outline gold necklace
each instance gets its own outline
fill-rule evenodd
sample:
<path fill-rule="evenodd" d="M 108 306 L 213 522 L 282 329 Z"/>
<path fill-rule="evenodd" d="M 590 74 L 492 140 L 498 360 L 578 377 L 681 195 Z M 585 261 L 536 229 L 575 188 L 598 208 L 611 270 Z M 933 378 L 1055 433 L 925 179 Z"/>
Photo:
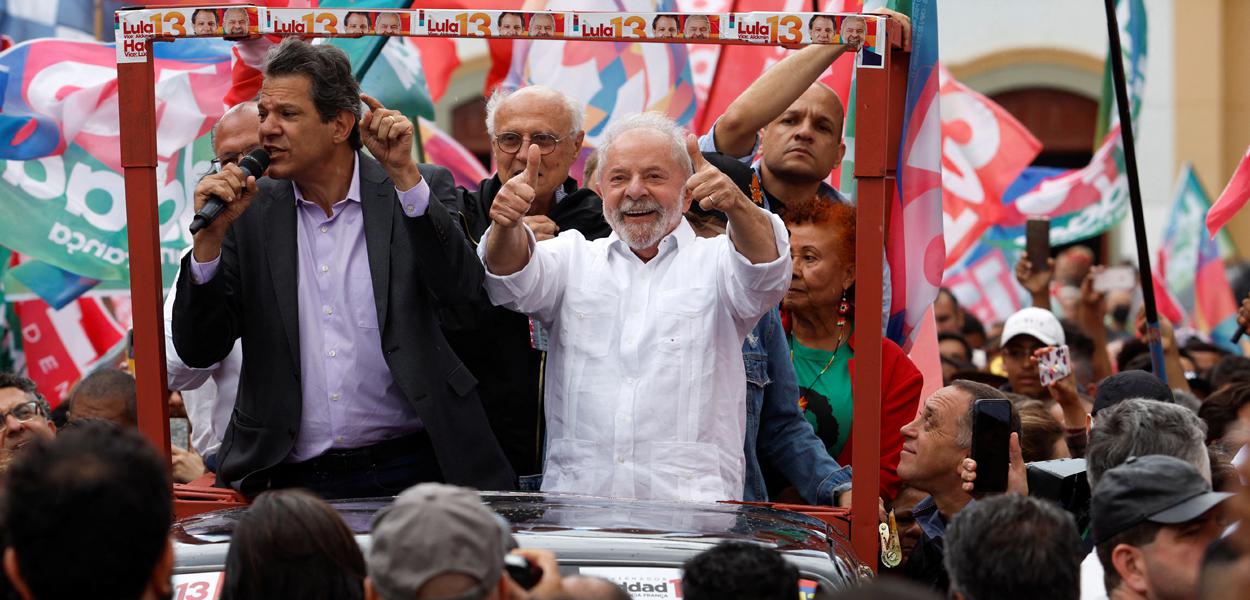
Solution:
<path fill-rule="evenodd" d="M 844 336 L 840 330 L 838 337 L 838 341 L 833 351 L 829 360 L 816 376 L 809 384 L 809 385 L 799 389 L 813 390 L 815 386 L 831 366 L 837 357 L 837 353 L 840 349 L 843 343 Z M 800 410 L 806 410 L 807 404 L 805 394 L 801 394 L 798 400 Z M 790 339 L 790 356 L 793 365 L 794 363 L 794 347 L 796 343 L 793 334 Z"/>

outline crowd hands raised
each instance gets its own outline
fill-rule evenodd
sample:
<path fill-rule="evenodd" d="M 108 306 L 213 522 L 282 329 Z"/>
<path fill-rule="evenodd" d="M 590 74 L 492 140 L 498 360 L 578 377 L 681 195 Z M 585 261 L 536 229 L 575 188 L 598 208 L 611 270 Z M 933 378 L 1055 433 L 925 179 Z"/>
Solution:
<path fill-rule="evenodd" d="M 567 175 L 584 142 L 580 104 L 538 85 L 491 98 L 486 119 L 498 172 L 473 191 L 455 187 L 446 170 L 412 161 L 413 124 L 339 77 L 347 59 L 332 49 L 288 41 L 272 52 L 259 100 L 230 109 L 213 131 L 219 169 L 196 187 L 196 207 L 214 195 L 228 202 L 223 216 L 197 236 L 166 306 L 170 388 L 183 390 L 191 444 L 174 450 L 173 479 L 231 486 L 254 501 L 233 535 L 223 597 L 350 597 L 628 598 L 608 581 L 561 577 L 551 554 L 509 548 L 511 537 L 469 488 L 539 490 L 647 500 L 764 500 L 849 505 L 855 314 L 854 297 L 855 207 L 823 179 L 842 157 L 842 102 L 816 79 L 845 49 L 818 45 L 799 51 L 764 73 L 699 140 L 657 114 L 621 119 L 610 127 L 579 181 Z M 900 560 L 884 570 L 919 586 L 889 582 L 846 593 L 846 598 L 923 598 L 934 592 L 960 598 L 1233 598 L 1250 580 L 1250 530 L 1224 528 L 1248 516 L 1250 496 L 1232 459 L 1250 440 L 1250 360 L 1162 322 L 1163 372 L 1153 373 L 1137 289 L 1100 290 L 1093 253 L 1077 246 L 1038 266 L 1022 258 L 1015 273 L 1034 305 L 987 329 L 945 289 L 934 303 L 945 387 L 921 399 L 921 374 L 899 347 L 883 339 L 880 490 L 882 519 L 898 543 Z M 168 596 L 171 473 L 135 433 L 134 383 L 124 372 L 105 370 L 83 380 L 56 415 L 26 379 L 0 375 L 8 582 L 24 598 L 54 598 L 82 583 L 50 569 L 71 545 L 94 557 L 88 538 L 119 563 L 100 563 L 121 598 Z M 688 563 L 686 598 L 793 596 L 797 574 L 768 549 L 729 544 Z M 978 401 L 1005 401 L 1010 408 L 1005 490 L 978 491 L 986 466 L 972 459 Z M 1083 457 L 1090 501 L 1072 502 L 1029 487 L 1038 465 Z M 397 496 L 375 520 L 367 557 L 324 497 Z M 521 553 L 545 573 L 534 588 L 522 590 L 501 566 L 508 551 Z M 232 163 L 259 146 L 272 156 L 267 176 L 258 182 Z M 1042 368 L 1066 347 L 1071 371 L 1043 384 Z M 1240 325 L 1250 324 L 1250 297 L 1239 310 Z M 48 520 L 51 515 L 82 514 L 72 523 Z M 448 543 L 474 550 L 448 556 Z M 116 539 L 134 551 L 113 552 Z"/>

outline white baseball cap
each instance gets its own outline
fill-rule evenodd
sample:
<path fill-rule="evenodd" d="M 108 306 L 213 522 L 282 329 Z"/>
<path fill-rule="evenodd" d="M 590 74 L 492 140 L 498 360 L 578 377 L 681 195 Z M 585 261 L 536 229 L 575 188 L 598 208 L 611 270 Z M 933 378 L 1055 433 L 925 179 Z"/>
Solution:
<path fill-rule="evenodd" d="M 1003 328 L 1000 345 L 1005 346 L 1010 340 L 1019 335 L 1029 335 L 1049 346 L 1058 346 L 1066 343 L 1064 332 L 1059 320 L 1048 310 L 1029 306 L 1015 313 L 1007 319 Z"/>

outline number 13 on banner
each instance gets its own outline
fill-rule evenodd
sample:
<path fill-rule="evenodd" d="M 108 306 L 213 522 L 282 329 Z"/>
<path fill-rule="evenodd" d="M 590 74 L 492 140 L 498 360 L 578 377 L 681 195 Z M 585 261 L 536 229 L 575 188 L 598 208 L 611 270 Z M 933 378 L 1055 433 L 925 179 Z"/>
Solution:
<path fill-rule="evenodd" d="M 775 43 L 800 43 L 803 39 L 803 22 L 801 18 L 795 15 L 775 15 L 767 17 L 766 21 L 770 27 L 770 42 Z"/>
<path fill-rule="evenodd" d="M 215 600 L 219 598 L 224 577 L 224 572 L 209 572 L 205 573 L 198 573 L 174 575 L 172 579 L 173 591 L 173 600 Z"/>

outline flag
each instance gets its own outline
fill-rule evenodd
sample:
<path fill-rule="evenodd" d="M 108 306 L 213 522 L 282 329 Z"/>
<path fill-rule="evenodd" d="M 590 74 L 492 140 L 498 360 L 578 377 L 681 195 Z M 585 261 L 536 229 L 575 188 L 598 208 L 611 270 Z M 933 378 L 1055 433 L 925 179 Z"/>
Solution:
<path fill-rule="evenodd" d="M 1191 165 L 1186 163 L 1179 177 L 1173 205 L 1155 261 L 1156 291 L 1165 283 L 1167 300 L 1160 302 L 1160 311 L 1175 323 L 1191 327 L 1209 335 L 1218 343 L 1225 343 L 1236 330 L 1236 301 L 1225 272 L 1217 241 L 1204 234 L 1204 226 L 1210 207 L 1210 202 Z"/>
<path fill-rule="evenodd" d="M 985 244 L 977 244 L 954 266 L 946 271 L 943 285 L 949 289 L 963 307 L 988 326 L 1005 321 L 1008 317 L 1024 307 L 1027 293 L 1017 282 L 1014 275 L 1014 267 L 1017 257 L 1008 255 L 1002 248 Z"/>
<path fill-rule="evenodd" d="M 99 280 L 129 281 L 124 182 L 120 161 L 115 50 L 111 44 L 38 39 L 18 45 L 0 55 L 0 67 L 7 68 L 9 77 L 3 93 L 4 137 L 0 139 L 0 240 L 10 249 L 76 275 Z M 193 213 L 193 188 L 200 175 L 208 171 L 212 154 L 207 134 L 222 113 L 221 99 L 229 85 L 229 43 L 218 40 L 198 39 L 155 45 L 157 167 L 157 186 L 163 266 L 168 281 L 176 270 L 181 250 L 190 243 L 183 226 Z"/>
<path fill-rule="evenodd" d="M 959 83 L 945 68 L 941 68 L 940 100 L 942 123 L 942 153 L 943 225 L 947 267 L 954 265 L 965 252 L 978 242 L 985 231 L 999 220 L 1002 210 L 1002 197 L 1009 186 L 1040 152 L 1041 144 L 1028 130 L 1005 110 L 991 100 Z"/>
<path fill-rule="evenodd" d="M 907 96 L 905 101 L 894 204 L 887 212 L 886 252 L 892 280 L 892 293 L 888 337 L 909 352 L 922 315 L 936 297 L 945 264 L 945 246 L 943 241 L 941 120 L 939 100 L 938 41 L 938 23 L 935 0 L 917 0 L 911 3 L 912 51 L 907 80 Z"/>
<path fill-rule="evenodd" d="M 1022 248 L 1024 244 L 1024 226 L 1028 218 L 1035 216 L 1050 217 L 1050 239 L 1053 247 L 1098 235 L 1120 222 L 1128 212 L 1128 187 L 1120 129 L 1113 88 L 1109 83 L 1112 57 L 1108 57 L 1104 78 L 1104 91 L 1099 110 L 1099 145 L 1090 162 L 1086 167 L 1040 182 L 1036 188 L 1021 196 L 1013 206 L 1006 207 L 1000 224 L 988 230 L 986 237 L 990 242 Z M 1143 0 L 1118 0 L 1117 11 L 1128 92 L 1131 116 L 1136 124 L 1144 88 L 1147 53 L 1147 17 Z"/>
<path fill-rule="evenodd" d="M 418 122 L 421 140 L 427 162 L 448 168 L 451 172 L 457 185 L 476 190 L 480 182 L 490 176 L 480 161 L 456 140 L 441 130 L 434 123 L 420 118 Z"/>
<path fill-rule="evenodd" d="M 54 309 L 60 309 L 100 283 L 100 281 L 75 274 L 38 260 L 26 260 L 4 274 L 29 289 Z"/>
<path fill-rule="evenodd" d="M 104 359 L 117 354 L 115 349 L 125 341 L 126 328 L 113 317 L 100 298 L 83 296 L 58 311 L 37 298 L 16 301 L 16 312 L 21 322 L 22 347 L 25 357 L 28 375 L 53 407 L 66 398 L 71 387 L 85 374 L 90 372 Z"/>
<path fill-rule="evenodd" d="M 1206 227 L 1210 237 L 1215 237 L 1217 232 L 1250 200 L 1250 146 L 1246 152 L 1230 180 L 1208 213 L 1206 221 Z"/>

